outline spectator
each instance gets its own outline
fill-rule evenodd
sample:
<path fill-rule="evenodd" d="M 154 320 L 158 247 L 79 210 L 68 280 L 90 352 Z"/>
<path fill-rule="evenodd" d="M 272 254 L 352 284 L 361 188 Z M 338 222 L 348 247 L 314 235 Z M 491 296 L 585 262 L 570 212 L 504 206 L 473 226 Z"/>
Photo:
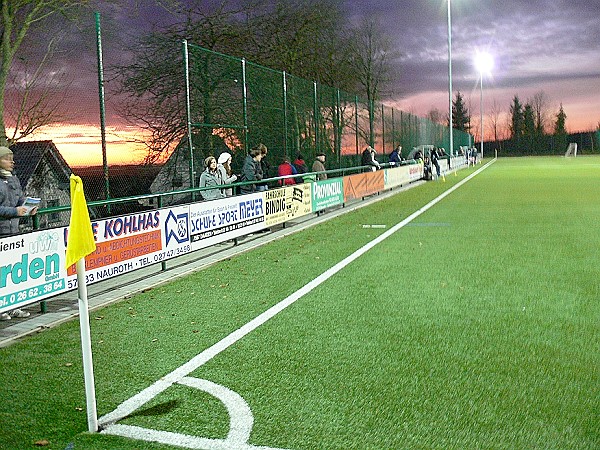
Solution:
<path fill-rule="evenodd" d="M 201 173 L 199 187 L 217 187 L 223 184 L 219 171 L 217 169 L 217 160 L 212 156 L 208 156 L 204 162 L 205 170 Z M 201 191 L 202 197 L 206 200 L 212 200 L 222 198 L 226 197 L 225 196 L 221 189 L 210 189 Z"/>
<path fill-rule="evenodd" d="M 308 168 L 306 164 L 302 154 L 298 153 L 296 160 L 293 163 L 293 165 L 296 169 L 298 174 L 303 174 L 308 172 Z M 300 184 L 304 182 L 304 181 L 302 177 L 298 177 L 295 179 L 296 183 Z"/>
<path fill-rule="evenodd" d="M 298 173 L 296 169 L 290 162 L 288 157 L 284 157 L 282 163 L 278 167 L 278 176 L 296 175 Z M 279 180 L 279 185 L 291 185 L 295 184 L 295 179 L 291 177 Z"/>
<path fill-rule="evenodd" d="M 217 163 L 217 167 L 221 179 L 223 184 L 229 184 L 234 183 L 237 179 L 237 175 L 233 174 L 231 166 L 232 157 L 229 153 L 223 152 L 219 157 Z M 233 194 L 233 187 L 225 188 L 222 191 L 226 197 L 231 197 Z"/>
<path fill-rule="evenodd" d="M 436 170 L 436 174 L 438 179 L 440 176 L 440 172 L 439 157 L 437 148 L 434 147 L 431 151 L 430 154 L 430 158 L 432 163 Z"/>
<path fill-rule="evenodd" d="M 19 233 L 19 223 L 20 217 L 27 215 L 29 210 L 23 206 L 25 199 L 20 183 L 17 177 L 13 175 L 14 165 L 13 153 L 8 147 L 0 146 L 0 237 L 6 237 Z M 31 313 L 18 309 L 13 309 L 12 311 L 1 313 L 0 320 L 9 320 L 13 317 L 20 318 L 28 317 Z M 33 208 L 28 214 L 33 215 L 37 213 L 37 208 Z"/>
<path fill-rule="evenodd" d="M 390 164 L 397 166 L 401 164 L 402 158 L 401 154 L 402 148 L 399 144 L 391 153 L 389 157 L 389 160 Z"/>
<path fill-rule="evenodd" d="M 365 171 L 375 171 L 380 168 L 379 162 L 375 158 L 376 152 L 371 146 L 367 146 L 362 154 L 362 165 L 370 167 Z"/>
<path fill-rule="evenodd" d="M 262 180 L 262 173 L 260 163 L 262 156 L 262 152 L 260 147 L 264 144 L 259 144 L 259 145 L 251 149 L 244 162 L 242 170 L 242 181 L 257 181 Z M 239 187 L 242 194 L 252 193 L 257 190 L 255 184 L 249 184 Z"/>
<path fill-rule="evenodd" d="M 270 167 L 269 163 L 265 160 L 268 153 L 267 147 L 263 144 L 259 144 L 258 148 L 259 147 L 261 151 L 262 155 L 261 160 L 260 158 L 261 179 L 269 178 Z M 258 183 L 256 187 L 257 191 L 264 191 L 268 190 L 268 184 L 265 182 L 261 183 Z"/>
<path fill-rule="evenodd" d="M 321 152 L 316 154 L 316 159 L 313 164 L 312 168 L 312 172 L 318 172 L 316 175 L 316 179 L 319 180 L 323 180 L 327 179 L 327 174 L 325 173 L 326 169 L 324 164 L 325 162 L 325 154 Z"/>
<path fill-rule="evenodd" d="M 434 178 L 432 176 L 432 172 L 431 161 L 429 156 L 425 156 L 423 160 L 423 179 L 427 181 L 431 180 Z"/>
<path fill-rule="evenodd" d="M 477 162 L 477 150 L 475 147 L 471 147 L 470 150 L 470 154 L 469 163 L 475 166 Z"/>

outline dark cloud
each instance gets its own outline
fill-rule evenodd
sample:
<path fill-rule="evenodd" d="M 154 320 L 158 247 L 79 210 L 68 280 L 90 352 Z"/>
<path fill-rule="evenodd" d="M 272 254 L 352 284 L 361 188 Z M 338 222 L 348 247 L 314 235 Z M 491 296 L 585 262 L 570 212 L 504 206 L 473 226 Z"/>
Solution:
<path fill-rule="evenodd" d="M 452 0 L 452 59 L 453 87 L 464 92 L 472 91 L 479 77 L 473 62 L 476 51 L 485 50 L 494 56 L 495 65 L 491 79 L 485 81 L 490 96 L 497 96 L 508 103 L 513 95 L 520 94 L 524 98 L 530 97 L 532 91 L 543 88 L 548 96 L 555 102 L 570 103 L 564 93 L 588 90 L 590 103 L 600 104 L 600 6 L 597 1 L 537 0 L 506 0 L 500 1 Z M 447 109 L 447 102 L 443 103 L 443 90 L 447 93 L 448 81 L 447 40 L 447 4 L 445 0 L 407 0 L 400 2 L 347 0 L 347 7 L 357 15 L 368 14 L 380 20 L 384 29 L 389 31 L 396 48 L 402 55 L 395 63 L 398 82 L 390 91 L 390 100 L 399 99 L 410 105 L 410 97 L 418 98 L 417 113 L 426 114 L 425 108 Z M 423 104 L 423 93 L 432 93 L 430 106 Z M 600 110 L 597 117 L 589 119 L 592 124 L 600 122 Z M 570 117 L 577 118 L 577 112 L 573 111 Z"/>
<path fill-rule="evenodd" d="M 477 50 L 485 50 L 494 55 L 495 65 L 491 79 L 485 79 L 487 95 L 499 99 L 506 107 L 515 93 L 525 99 L 542 87 L 554 102 L 570 104 L 566 94 L 588 92 L 588 102 L 600 105 L 600 7 L 597 0 L 452 0 L 453 84 L 456 91 L 471 92 L 477 84 L 479 75 L 472 62 Z M 400 55 L 394 62 L 397 82 L 388 90 L 386 101 L 399 101 L 423 116 L 433 107 L 443 110 L 447 107 L 448 70 L 447 53 L 447 0 L 405 0 L 394 2 L 387 0 L 345 0 L 343 4 L 351 20 L 358 24 L 365 15 L 377 19 Z M 77 24 L 55 23 L 55 27 L 62 30 L 60 48 L 52 62 L 54 71 L 70 74 L 63 80 L 73 92 L 83 92 L 69 112 L 83 121 L 83 116 L 97 116 L 98 106 L 95 25 L 94 15 L 89 11 Z M 174 16 L 154 1 L 132 1 L 128 3 L 99 1 L 94 5 L 101 15 L 105 67 L 109 78 L 110 67 L 122 63 L 128 56 L 124 49 L 142 33 L 172 23 Z M 41 28 L 28 37 L 26 57 L 36 58 L 43 47 L 39 45 L 52 30 Z M 208 8 L 213 0 L 193 1 L 186 3 Z M 595 117 L 587 117 L 592 124 L 600 122 L 600 109 Z M 578 112 L 566 110 L 569 117 L 576 120 Z M 580 98 L 572 101 L 573 107 L 582 103 Z M 431 94 L 431 102 L 424 99 L 424 94 Z M 412 97 L 420 101 L 411 104 Z"/>

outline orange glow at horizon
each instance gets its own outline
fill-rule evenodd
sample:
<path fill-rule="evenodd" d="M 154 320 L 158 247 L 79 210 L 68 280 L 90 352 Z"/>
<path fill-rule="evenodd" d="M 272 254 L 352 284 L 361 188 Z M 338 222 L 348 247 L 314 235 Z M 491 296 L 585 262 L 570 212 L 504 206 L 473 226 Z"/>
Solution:
<path fill-rule="evenodd" d="M 98 126 L 90 125 L 57 124 L 45 126 L 23 141 L 51 140 L 56 146 L 62 156 L 71 167 L 94 166 L 99 166 L 103 165 L 101 132 Z M 106 127 L 106 152 L 108 165 L 142 164 L 147 154 L 146 148 L 142 142 L 144 138 L 143 130 L 130 126 L 117 127 Z"/>

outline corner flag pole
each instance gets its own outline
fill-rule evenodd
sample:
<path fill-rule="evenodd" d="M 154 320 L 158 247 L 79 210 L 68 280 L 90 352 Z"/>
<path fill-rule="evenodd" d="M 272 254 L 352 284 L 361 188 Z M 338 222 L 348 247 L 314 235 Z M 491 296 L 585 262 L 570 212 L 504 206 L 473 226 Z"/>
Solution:
<path fill-rule="evenodd" d="M 98 427 L 91 342 L 87 288 L 85 272 L 85 256 L 95 251 L 96 247 L 84 193 L 81 178 L 72 174 L 70 178 L 71 206 L 71 214 L 66 253 L 66 268 L 76 263 L 76 267 L 78 287 L 78 299 L 84 376 L 88 424 L 88 431 L 97 433 Z"/>

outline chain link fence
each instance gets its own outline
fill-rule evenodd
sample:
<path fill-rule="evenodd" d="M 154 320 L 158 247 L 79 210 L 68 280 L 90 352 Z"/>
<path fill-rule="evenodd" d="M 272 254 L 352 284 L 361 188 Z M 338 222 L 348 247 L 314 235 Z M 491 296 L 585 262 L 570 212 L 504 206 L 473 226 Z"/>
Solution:
<path fill-rule="evenodd" d="M 449 148 L 449 131 L 447 127 L 379 103 L 371 104 L 354 94 L 234 57 L 214 52 L 186 42 L 171 42 L 168 46 L 171 53 L 163 55 L 164 63 L 149 79 L 147 92 L 140 96 L 124 95 L 116 67 L 127 63 L 126 44 L 109 21 L 103 38 L 97 15 L 89 24 L 78 28 L 78 44 L 72 50 L 88 56 L 77 59 L 71 68 L 72 80 L 62 85 L 63 95 L 60 120 L 40 130 L 28 138 L 13 145 L 19 178 L 28 195 L 42 198 L 42 209 L 68 205 L 69 193 L 68 175 L 72 172 L 83 178 L 88 202 L 183 190 L 196 187 L 206 156 L 229 152 L 233 157 L 232 167 L 238 173 L 250 148 L 261 142 L 268 147 L 269 177 L 277 176 L 277 167 L 286 156 L 293 161 L 300 153 L 310 167 L 317 153 L 325 152 L 327 169 L 341 169 L 360 165 L 360 154 L 367 145 L 374 147 L 381 162 L 387 162 L 387 155 L 400 144 L 405 157 L 414 146 L 425 144 Z M 156 202 L 135 200 L 124 203 L 92 207 L 91 214 L 97 218 L 157 207 Z M 160 100 L 177 106 L 170 110 L 168 118 L 157 116 L 156 110 L 145 112 L 147 101 L 153 94 L 153 83 L 170 83 L 170 96 Z M 178 125 L 161 131 L 172 134 L 170 147 L 158 158 L 150 158 L 156 127 L 162 121 Z M 68 224 L 68 211 L 50 211 L 39 216 L 39 227 L 50 227 Z M 7 118 L 16 117 L 24 94 L 15 86 L 7 91 Z M 455 149 L 471 144 L 471 135 L 454 130 Z M 173 196 L 174 202 L 189 201 L 195 195 Z"/>

